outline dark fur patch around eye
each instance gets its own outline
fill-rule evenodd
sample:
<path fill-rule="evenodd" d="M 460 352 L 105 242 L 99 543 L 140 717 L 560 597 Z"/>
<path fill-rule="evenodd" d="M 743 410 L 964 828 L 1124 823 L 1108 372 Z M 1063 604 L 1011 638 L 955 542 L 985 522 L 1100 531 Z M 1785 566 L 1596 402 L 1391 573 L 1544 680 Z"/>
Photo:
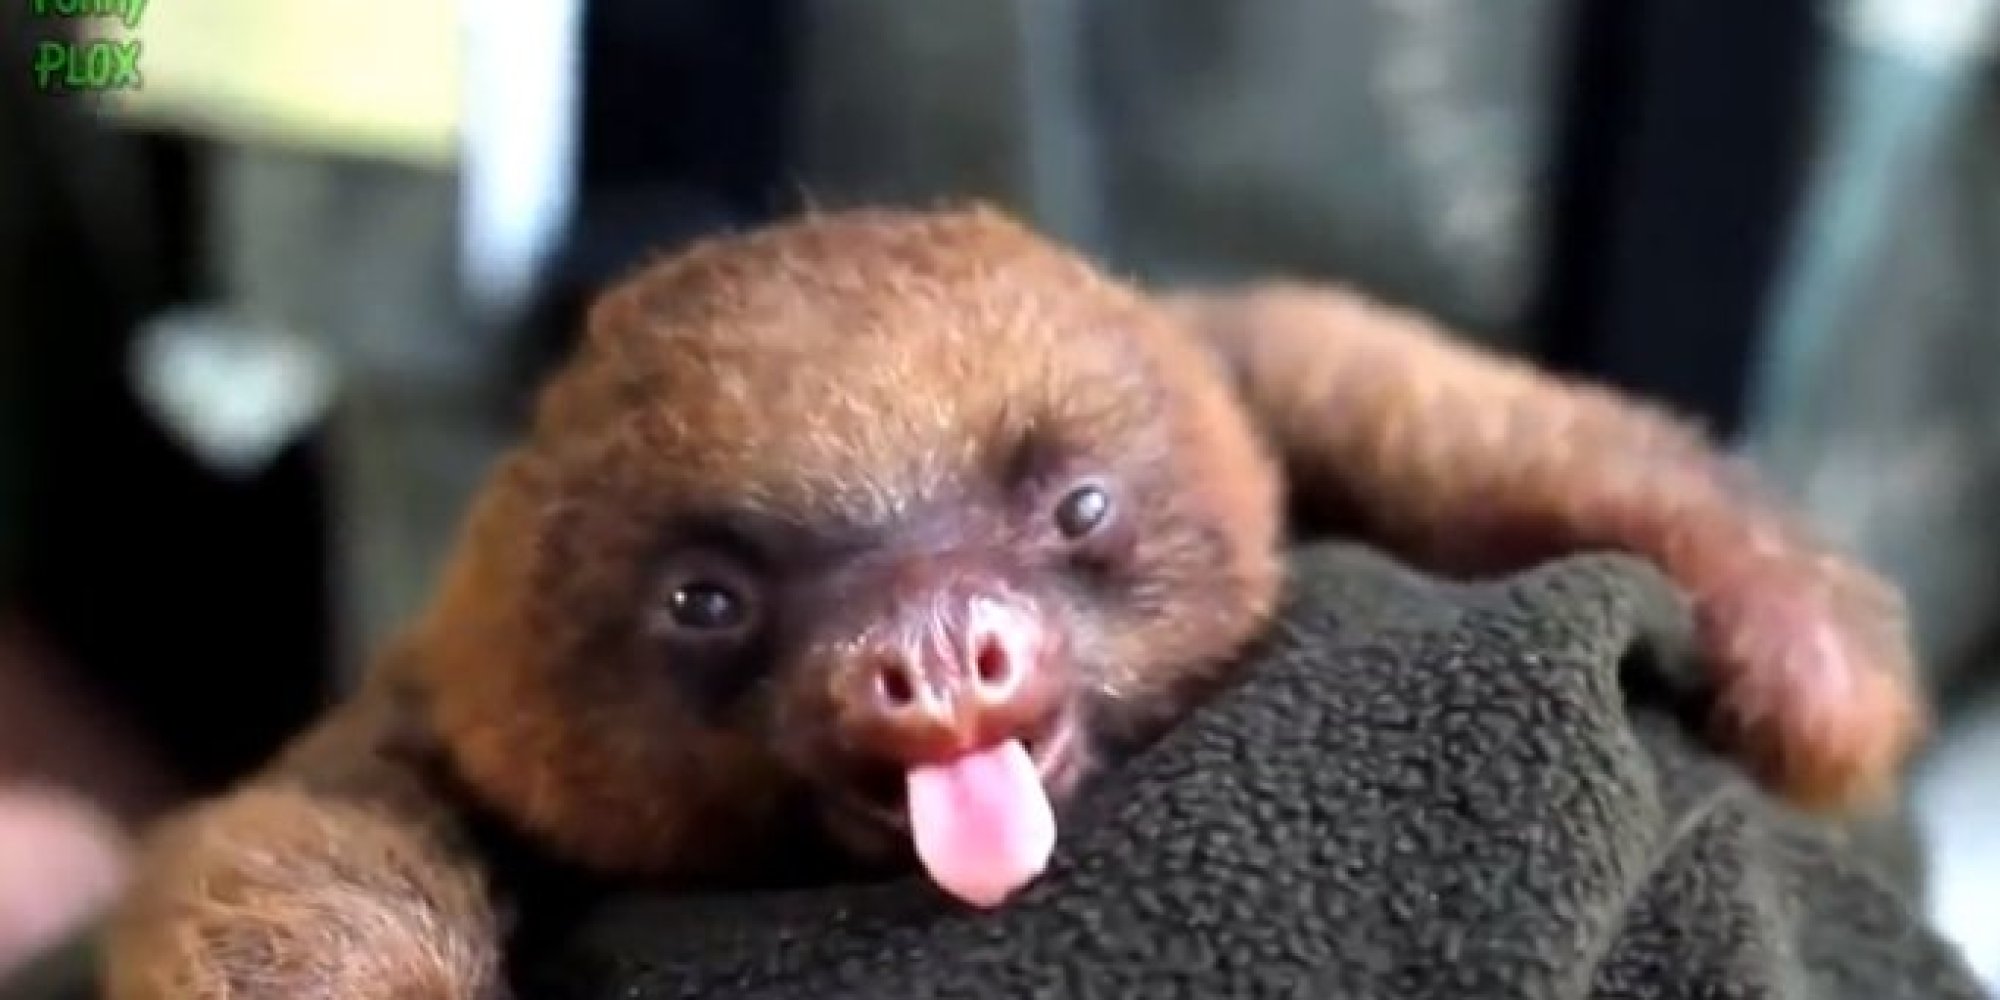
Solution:
<path fill-rule="evenodd" d="M 728 715 L 772 675 L 775 669 L 774 652 L 777 644 L 767 628 L 737 644 L 716 646 L 668 641 L 657 644 L 656 654 L 667 677 L 697 715 L 707 719 L 718 720 Z"/>
<path fill-rule="evenodd" d="M 726 552 L 773 576 L 796 576 L 810 572 L 874 542 L 877 532 L 873 527 L 852 527 L 787 518 L 779 514 L 756 511 L 734 510 L 696 512 L 679 516 L 663 531 L 662 547 L 703 546 Z"/>
<path fill-rule="evenodd" d="M 715 719 L 727 714 L 766 679 L 773 668 L 774 633 L 783 627 L 786 610 L 784 606 L 785 582 L 799 573 L 799 549 L 787 524 L 777 519 L 739 511 L 707 511 L 681 515 L 662 527 L 649 576 L 652 589 L 634 596 L 648 615 L 662 614 L 667 589 L 679 582 L 660 578 L 692 549 L 740 567 L 741 580 L 732 581 L 738 588 L 755 589 L 745 597 L 755 603 L 756 624 L 743 632 L 710 634 L 674 628 L 647 628 L 644 638 L 651 667 L 661 671 L 697 714 Z"/>
<path fill-rule="evenodd" d="M 1071 576 L 1094 597 L 1103 597 L 1131 576 L 1131 568 L 1124 560 L 1123 555 L 1098 551 L 1083 551 L 1070 556 L 1067 565 Z"/>
<path fill-rule="evenodd" d="M 1080 543 L 1066 554 L 1067 565 L 1078 580 L 1097 590 L 1115 588 L 1133 579 L 1141 571 L 1136 562 L 1137 532 L 1142 529 L 1129 518 L 1121 518 L 1106 525 L 1100 533 Z"/>
<path fill-rule="evenodd" d="M 1011 490 L 1038 483 L 1054 475 L 1071 453 L 1068 443 L 1048 424 L 1031 424 L 1016 435 L 1011 446 L 1002 453 L 998 473 L 1002 487 Z"/>
<path fill-rule="evenodd" d="M 689 548 L 703 548 L 718 551 L 762 569 L 772 553 L 782 551 L 782 526 L 773 519 L 738 511 L 716 510 L 685 513 L 675 518 L 662 530 L 661 547 L 668 551 Z"/>

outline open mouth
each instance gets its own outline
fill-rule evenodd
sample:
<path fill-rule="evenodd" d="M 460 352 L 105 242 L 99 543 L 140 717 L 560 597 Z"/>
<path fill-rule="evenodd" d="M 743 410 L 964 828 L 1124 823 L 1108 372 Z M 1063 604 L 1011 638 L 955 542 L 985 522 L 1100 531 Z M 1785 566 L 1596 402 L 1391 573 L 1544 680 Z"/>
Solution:
<path fill-rule="evenodd" d="M 1085 761 L 1082 742 L 1082 725 L 1077 712 L 1064 711 L 1032 733 L 1019 738 L 1029 753 L 1043 784 L 1053 798 L 1059 799 L 1072 790 L 1082 775 Z M 873 823 L 906 832 L 909 822 L 905 800 L 906 775 L 903 769 L 882 765 L 874 765 L 852 775 L 849 792 L 838 797 L 845 811 L 856 813 Z"/>

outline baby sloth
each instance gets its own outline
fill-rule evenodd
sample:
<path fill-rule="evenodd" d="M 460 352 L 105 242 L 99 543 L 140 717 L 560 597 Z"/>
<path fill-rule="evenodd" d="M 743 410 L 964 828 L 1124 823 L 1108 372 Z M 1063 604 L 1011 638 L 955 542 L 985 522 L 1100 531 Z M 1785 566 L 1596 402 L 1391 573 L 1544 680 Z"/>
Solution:
<path fill-rule="evenodd" d="M 1717 730 L 1779 792 L 1809 806 L 1855 806 L 1886 788 L 1921 723 L 1897 600 L 1878 580 L 1817 542 L 1694 433 L 1640 405 L 1459 344 L 1418 319 L 1336 291 L 1283 286 L 1163 299 L 1127 287 L 991 209 L 831 213 L 701 244 L 612 288 L 592 309 L 586 343 L 544 393 L 531 431 L 478 496 L 433 601 L 353 697 L 254 781 L 161 830 L 109 941 L 110 996 L 480 997 L 498 995 L 503 932 L 495 881 L 468 832 L 474 816 L 493 816 L 550 857 L 595 873 L 682 883 L 751 874 L 816 841 L 856 858 L 918 863 L 942 889 L 974 905 L 996 905 L 1041 871 L 1052 849 L 1060 806 L 1103 748 L 1153 737 L 1220 681 L 1274 611 L 1286 535 L 1343 531 L 1445 572 L 1492 573 L 1580 549 L 1620 548 L 1655 560 L 1690 593 L 1718 693 Z"/>

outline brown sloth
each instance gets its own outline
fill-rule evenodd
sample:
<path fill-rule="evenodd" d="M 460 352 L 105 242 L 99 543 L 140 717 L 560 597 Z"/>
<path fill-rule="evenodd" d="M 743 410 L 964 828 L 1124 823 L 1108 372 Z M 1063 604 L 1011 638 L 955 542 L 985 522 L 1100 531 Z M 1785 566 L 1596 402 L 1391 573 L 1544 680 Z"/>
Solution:
<path fill-rule="evenodd" d="M 1643 404 L 1461 344 L 1420 319 L 1340 291 L 1288 285 L 1162 298 L 1131 288 L 991 208 L 829 213 L 702 243 L 609 289 L 590 312 L 586 342 L 543 392 L 530 433 L 501 461 L 473 505 L 434 599 L 356 693 L 260 776 L 158 830 L 106 948 L 110 997 L 488 997 L 501 995 L 502 926 L 492 877 L 465 827 L 477 810 L 576 870 L 677 883 L 747 874 L 816 836 L 848 857 L 920 865 L 941 888 L 975 905 L 995 905 L 1043 869 L 1063 802 L 1104 749 L 1153 737 L 1221 681 L 1273 612 L 1287 538 L 1340 532 L 1443 572 L 1484 575 L 1582 549 L 1620 549 L 1652 559 L 1689 593 L 1716 692 L 1715 731 L 1777 792 L 1809 807 L 1852 807 L 1883 795 L 1923 725 L 1900 602 L 1879 579 L 1822 543 L 1696 432 Z"/>

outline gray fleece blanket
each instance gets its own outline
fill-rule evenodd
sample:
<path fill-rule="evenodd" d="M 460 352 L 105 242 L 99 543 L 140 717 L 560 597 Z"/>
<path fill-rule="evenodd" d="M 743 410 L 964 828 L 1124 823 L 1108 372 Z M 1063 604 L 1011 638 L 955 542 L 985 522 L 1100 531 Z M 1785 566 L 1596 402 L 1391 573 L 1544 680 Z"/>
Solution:
<path fill-rule="evenodd" d="M 966 912 L 916 880 L 770 894 L 624 897 L 604 900 L 518 954 L 520 997 L 541 1000 L 1250 997 L 1676 998 L 1681 997 L 1982 998 L 1960 958 L 1921 923 L 1898 827 L 1829 829 L 1782 810 L 1691 737 L 1702 699 L 1684 607 L 1659 574 L 1623 556 L 1580 556 L 1487 584 L 1442 583 L 1351 547 L 1324 547 L 1299 555 L 1289 609 L 1246 680 L 1088 791 L 1068 819 L 1051 873 L 997 913 Z"/>

